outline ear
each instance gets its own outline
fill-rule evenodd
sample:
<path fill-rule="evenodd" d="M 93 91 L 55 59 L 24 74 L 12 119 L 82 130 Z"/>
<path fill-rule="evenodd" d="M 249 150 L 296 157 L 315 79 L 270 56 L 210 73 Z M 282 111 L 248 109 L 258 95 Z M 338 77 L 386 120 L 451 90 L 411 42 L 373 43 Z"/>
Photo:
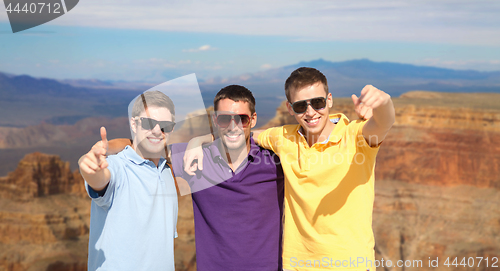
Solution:
<path fill-rule="evenodd" d="M 137 122 L 133 119 L 135 118 L 131 118 L 130 121 L 130 126 L 134 134 L 138 133 L 137 132 L 137 128 L 136 126 Z"/>
<path fill-rule="evenodd" d="M 333 106 L 333 98 L 331 94 L 332 93 L 328 93 L 327 98 L 327 104 L 328 108 L 332 108 Z"/>
<path fill-rule="evenodd" d="M 217 116 L 216 117 L 215 111 L 212 115 L 211 113 L 212 120 L 213 128 L 218 127 L 216 120 Z"/>
<path fill-rule="evenodd" d="M 287 101 L 286 102 L 285 101 L 286 105 L 288 111 L 290 115 L 294 116 L 295 114 L 295 113 L 292 108 L 291 104 Z"/>
<path fill-rule="evenodd" d="M 251 117 L 251 128 L 254 128 L 257 122 L 257 114 L 258 113 L 254 112 Z"/>

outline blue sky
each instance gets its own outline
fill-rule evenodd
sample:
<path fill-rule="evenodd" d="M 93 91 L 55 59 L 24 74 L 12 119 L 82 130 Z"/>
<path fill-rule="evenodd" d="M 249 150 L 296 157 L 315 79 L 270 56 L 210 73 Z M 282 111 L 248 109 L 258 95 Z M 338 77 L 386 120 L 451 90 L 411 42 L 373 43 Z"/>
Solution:
<path fill-rule="evenodd" d="M 266 1 L 261 0 L 249 1 L 177 0 L 171 1 L 83 0 L 69 13 L 46 24 L 16 34 L 12 34 L 4 6 L 0 7 L 0 71 L 9 73 L 61 79 L 72 78 L 160 82 L 195 72 L 199 79 L 234 76 L 321 58 L 332 61 L 366 58 L 376 61 L 387 61 L 459 69 L 472 69 L 484 71 L 500 70 L 500 1 L 413 1 L 406 3 L 398 1 L 309 1 L 284 0 Z"/>

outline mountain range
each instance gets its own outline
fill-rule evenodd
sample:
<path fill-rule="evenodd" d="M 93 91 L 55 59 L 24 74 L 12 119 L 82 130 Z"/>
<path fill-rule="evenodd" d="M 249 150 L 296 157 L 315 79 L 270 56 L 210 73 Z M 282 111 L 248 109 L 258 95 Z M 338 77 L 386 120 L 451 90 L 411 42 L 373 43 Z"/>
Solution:
<path fill-rule="evenodd" d="M 500 72 L 483 72 L 471 70 L 457 70 L 388 62 L 376 62 L 365 59 L 335 62 L 319 59 L 273 69 L 226 78 L 219 77 L 202 80 L 199 83 L 205 105 L 210 106 L 216 93 L 223 87 L 230 84 L 240 84 L 249 88 L 256 98 L 260 126 L 274 116 L 275 110 L 285 98 L 283 86 L 286 79 L 292 71 L 299 67 L 305 66 L 317 68 L 325 74 L 329 81 L 329 88 L 334 97 L 347 97 L 354 93 L 359 93 L 365 85 L 371 84 L 395 97 L 412 90 L 424 90 L 446 92 L 500 92 Z M 100 116 L 109 117 L 122 117 L 126 115 L 126 106 L 137 94 L 155 85 L 151 83 L 115 81 L 83 80 L 58 80 L 43 78 L 36 78 L 26 75 L 13 75 L 0 72 L 0 105 L 4 118 L 0 118 L 0 126 L 21 127 L 40 124 L 42 122 L 53 124 L 73 124 L 84 118 Z"/>
<path fill-rule="evenodd" d="M 353 60 L 341 62 L 332 62 L 319 59 L 313 61 L 305 62 L 255 73 L 242 75 L 225 79 L 218 78 L 207 80 L 205 84 L 218 84 L 238 83 L 256 87 L 255 92 L 260 93 L 264 85 L 279 85 L 280 91 L 274 92 L 282 96 L 284 82 L 292 71 L 300 67 L 314 67 L 324 73 L 327 78 L 334 97 L 345 97 L 358 92 L 367 84 L 371 84 L 395 96 L 413 90 L 424 90 L 444 92 L 500 92 L 500 71 L 490 72 L 485 72 L 470 70 L 457 70 L 425 66 L 387 62 L 375 62 L 367 59 Z"/>
<path fill-rule="evenodd" d="M 105 116 L 106 117 L 114 117 L 123 116 L 128 104 L 141 91 L 135 91 L 116 89 L 77 87 L 53 79 L 41 78 L 36 78 L 26 75 L 18 75 L 18 76 L 0 73 L 0 108 L 3 118 L 0 119 L 0 126 L 17 127 L 22 127 L 39 124 L 43 122 L 53 124 L 73 124 L 82 119 L 89 117 Z"/>

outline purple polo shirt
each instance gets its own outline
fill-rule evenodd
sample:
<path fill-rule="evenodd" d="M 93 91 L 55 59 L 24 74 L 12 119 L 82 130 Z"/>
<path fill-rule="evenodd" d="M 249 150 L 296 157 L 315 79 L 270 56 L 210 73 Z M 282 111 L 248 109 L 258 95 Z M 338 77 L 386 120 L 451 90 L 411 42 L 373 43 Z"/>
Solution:
<path fill-rule="evenodd" d="M 231 169 L 220 153 L 216 141 L 210 145 L 204 147 L 203 171 L 198 171 L 195 176 L 190 176 L 183 171 L 182 162 L 175 158 L 184 156 L 178 154 L 184 152 L 187 144 L 175 144 L 171 146 L 174 175 L 183 178 L 190 184 L 192 191 L 198 191 L 192 193 L 194 217 L 197 267 L 198 271 L 211 270 L 215 271 L 228 270 L 248 271 L 281 270 L 281 239 L 282 231 L 281 222 L 283 202 L 283 172 L 278 158 L 273 152 L 256 146 L 252 138 L 250 151 L 247 160 L 242 163 L 235 173 Z"/>

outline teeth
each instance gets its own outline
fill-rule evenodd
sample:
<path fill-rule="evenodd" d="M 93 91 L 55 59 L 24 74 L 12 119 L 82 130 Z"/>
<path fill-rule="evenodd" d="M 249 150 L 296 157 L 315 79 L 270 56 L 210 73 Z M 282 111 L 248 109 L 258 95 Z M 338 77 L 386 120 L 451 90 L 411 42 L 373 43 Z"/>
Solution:
<path fill-rule="evenodd" d="M 320 118 L 318 118 L 314 119 L 306 120 L 307 123 L 314 124 L 318 123 L 319 119 Z"/>
<path fill-rule="evenodd" d="M 232 138 L 236 138 L 240 136 L 238 135 L 232 135 L 226 134 L 227 137 Z"/>
<path fill-rule="evenodd" d="M 157 143 L 161 141 L 161 139 L 155 138 L 149 138 L 150 141 L 153 142 Z"/>

